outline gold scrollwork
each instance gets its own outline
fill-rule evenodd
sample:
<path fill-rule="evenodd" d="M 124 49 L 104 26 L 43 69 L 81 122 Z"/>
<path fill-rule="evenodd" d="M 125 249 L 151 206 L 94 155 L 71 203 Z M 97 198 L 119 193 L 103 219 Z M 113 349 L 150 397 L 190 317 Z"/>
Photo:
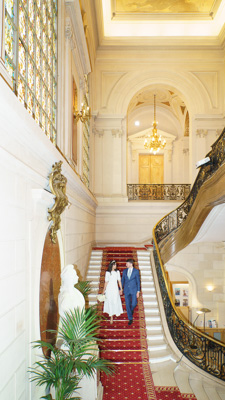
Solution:
<path fill-rule="evenodd" d="M 68 197 L 66 195 L 66 185 L 67 181 L 66 177 L 62 175 L 61 170 L 62 161 L 60 161 L 55 163 L 52 167 L 52 171 L 49 176 L 49 184 L 51 191 L 55 196 L 55 202 L 52 208 L 48 208 L 49 217 L 48 215 L 48 220 L 52 222 L 50 229 L 50 234 L 52 242 L 56 244 L 56 236 L 57 232 L 60 228 L 61 217 L 60 216 L 66 207 L 69 203 Z"/>

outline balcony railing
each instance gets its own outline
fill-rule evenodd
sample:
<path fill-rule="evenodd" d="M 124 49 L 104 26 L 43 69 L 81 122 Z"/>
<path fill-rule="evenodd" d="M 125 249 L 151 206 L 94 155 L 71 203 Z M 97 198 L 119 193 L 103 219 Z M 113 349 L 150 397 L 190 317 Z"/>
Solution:
<path fill-rule="evenodd" d="M 127 190 L 128 200 L 184 200 L 187 198 L 190 192 L 190 184 L 127 184 Z"/>
<path fill-rule="evenodd" d="M 187 323 L 182 317 L 177 310 L 171 295 L 165 272 L 164 264 L 163 263 L 161 253 L 169 238 L 173 236 L 173 241 L 172 246 L 176 249 L 176 240 L 174 235 L 184 223 L 189 213 L 202 186 L 206 182 L 213 177 L 220 167 L 225 164 L 225 128 L 217 141 L 213 144 L 212 149 L 208 155 L 210 162 L 202 166 L 190 193 L 187 199 L 175 210 L 160 220 L 153 230 L 154 248 L 154 261 L 159 283 L 168 325 L 171 335 L 179 350 L 192 362 L 203 370 L 220 379 L 225 380 L 225 344 L 218 341 L 197 330 L 193 325 Z"/>

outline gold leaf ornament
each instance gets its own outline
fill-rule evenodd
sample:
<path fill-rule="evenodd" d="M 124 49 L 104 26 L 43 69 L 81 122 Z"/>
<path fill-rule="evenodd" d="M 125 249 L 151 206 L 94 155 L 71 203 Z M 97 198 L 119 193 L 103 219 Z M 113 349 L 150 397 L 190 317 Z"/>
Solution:
<path fill-rule="evenodd" d="M 52 171 L 49 176 L 49 184 L 51 191 L 55 196 L 55 202 L 53 206 L 48 209 L 49 217 L 48 215 L 48 220 L 52 222 L 50 229 L 50 234 L 52 242 L 56 244 L 56 239 L 57 231 L 60 229 L 61 217 L 62 212 L 64 211 L 69 202 L 68 198 L 66 194 L 66 188 L 67 180 L 65 176 L 61 172 L 62 161 L 60 161 L 55 163 L 52 167 Z"/>

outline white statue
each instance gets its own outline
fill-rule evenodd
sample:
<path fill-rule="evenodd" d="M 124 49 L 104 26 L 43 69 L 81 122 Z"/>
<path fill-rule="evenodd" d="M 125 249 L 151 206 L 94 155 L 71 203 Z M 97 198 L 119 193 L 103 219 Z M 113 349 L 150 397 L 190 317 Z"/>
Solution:
<path fill-rule="evenodd" d="M 81 311 L 85 306 L 85 301 L 83 296 L 81 292 L 73 286 L 78 282 L 78 277 L 73 265 L 69 263 L 63 270 L 61 274 L 61 284 L 60 291 L 58 299 L 59 314 L 62 319 L 65 315 L 65 313 L 78 307 Z"/>
<path fill-rule="evenodd" d="M 73 286 L 78 282 L 78 277 L 73 265 L 70 264 L 65 267 L 61 273 L 61 284 L 60 291 L 58 299 L 58 303 L 60 319 L 64 317 L 66 312 L 72 311 L 76 308 L 82 309 L 85 308 L 85 301 L 83 296 L 79 290 Z M 96 400 L 97 396 L 97 388 L 98 382 L 97 377 L 97 373 L 96 371 L 92 378 L 83 377 L 80 383 L 79 394 L 83 400 Z M 57 347 L 65 350 L 69 349 L 60 341 L 62 340 L 57 340 Z M 92 349 L 93 355 L 98 355 L 98 347 Z M 52 394 L 54 395 L 54 391 Z M 100 388 L 101 390 L 101 384 Z"/>

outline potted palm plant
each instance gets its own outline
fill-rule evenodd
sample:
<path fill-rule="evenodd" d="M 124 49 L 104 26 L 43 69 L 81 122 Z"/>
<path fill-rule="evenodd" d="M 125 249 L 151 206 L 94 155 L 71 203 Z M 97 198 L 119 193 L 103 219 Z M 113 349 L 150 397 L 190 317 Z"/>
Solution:
<path fill-rule="evenodd" d="M 36 362 L 34 367 L 29 370 L 31 373 L 31 381 L 35 381 L 38 386 L 45 385 L 48 392 L 53 387 L 55 390 L 55 400 L 63 400 L 67 399 L 74 400 L 81 399 L 73 396 L 79 388 L 79 384 L 83 376 L 92 377 L 96 370 L 105 372 L 107 374 L 113 374 L 115 369 L 112 363 L 108 360 L 100 359 L 96 353 L 96 345 L 99 341 L 97 334 L 100 324 L 101 319 L 97 314 L 97 310 L 94 306 L 85 310 L 76 309 L 65 314 L 65 318 L 62 318 L 58 332 L 54 331 L 58 339 L 62 344 L 61 348 L 56 347 L 49 343 L 39 340 L 34 343 L 33 347 L 40 349 L 44 347 L 51 351 L 51 355 L 47 358 L 43 356 L 41 360 Z M 41 398 L 49 400 L 52 399 L 51 393 Z"/>

